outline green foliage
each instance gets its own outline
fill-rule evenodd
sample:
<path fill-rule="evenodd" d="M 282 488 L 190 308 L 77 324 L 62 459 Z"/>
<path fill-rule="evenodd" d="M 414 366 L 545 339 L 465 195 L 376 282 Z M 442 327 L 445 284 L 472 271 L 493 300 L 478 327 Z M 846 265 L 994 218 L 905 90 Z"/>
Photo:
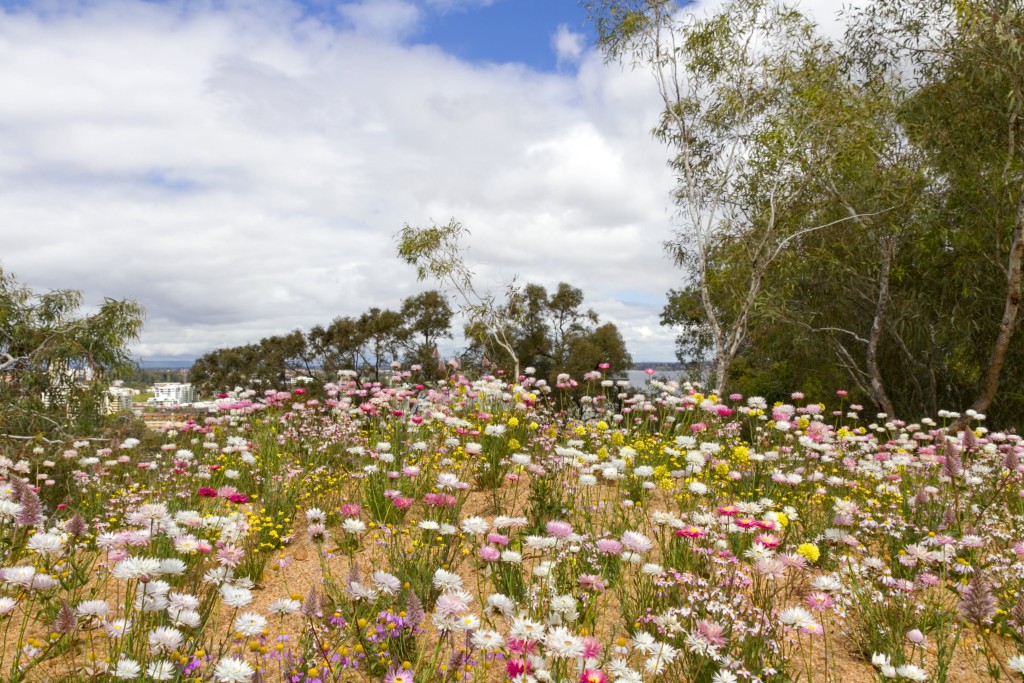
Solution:
<path fill-rule="evenodd" d="M 933 414 L 940 408 L 976 408 L 1003 425 L 1023 415 L 1024 346 L 1016 341 L 1024 248 L 1024 130 L 1024 17 L 1012 2 L 980 0 L 879 0 L 847 13 L 847 32 L 842 42 L 823 41 L 812 23 L 788 7 L 759 0 L 738 0 L 705 17 L 686 17 L 678 3 L 667 0 L 596 0 L 587 4 L 606 57 L 651 69 L 665 106 L 653 134 L 667 144 L 677 180 L 681 227 L 667 248 L 687 274 L 682 286 L 671 291 L 661 321 L 679 328 L 678 357 L 699 370 L 709 358 L 717 364 L 716 385 L 728 374 L 735 390 L 772 396 L 796 385 L 809 394 L 842 387 L 852 390 L 851 398 L 896 414 Z"/>
<path fill-rule="evenodd" d="M 102 423 L 104 412 L 104 395 L 110 380 L 134 367 L 127 345 L 138 337 L 143 323 L 143 309 L 135 301 L 106 299 L 93 314 L 82 314 L 82 294 L 73 290 L 57 290 L 40 293 L 18 283 L 13 276 L 0 270 L 0 422 L 6 435 L 65 439 L 68 435 L 92 433 Z"/>
<path fill-rule="evenodd" d="M 600 363 L 610 363 L 609 374 L 626 371 L 633 363 L 617 328 L 611 322 L 598 326 L 599 319 L 594 310 L 582 310 L 584 295 L 582 290 L 563 282 L 558 284 L 556 291 L 549 295 L 544 287 L 530 283 L 509 304 L 508 321 L 522 321 L 511 330 L 509 335 L 522 363 L 535 368 L 536 376 L 544 378 L 553 384 L 558 373 L 566 373 L 576 379 L 581 378 L 584 373 L 595 370 Z"/>

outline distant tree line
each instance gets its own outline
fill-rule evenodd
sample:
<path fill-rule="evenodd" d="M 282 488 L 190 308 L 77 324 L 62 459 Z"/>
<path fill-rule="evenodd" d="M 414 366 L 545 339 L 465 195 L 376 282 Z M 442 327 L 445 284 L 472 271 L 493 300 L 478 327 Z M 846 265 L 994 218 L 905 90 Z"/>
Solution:
<path fill-rule="evenodd" d="M 281 388 L 298 375 L 321 382 L 337 380 L 341 370 L 354 370 L 366 381 L 380 381 L 390 376 L 392 364 L 399 363 L 407 369 L 416 365 L 419 378 L 436 380 L 453 370 L 437 348 L 440 341 L 452 338 L 453 309 L 446 297 L 433 289 L 404 299 L 398 310 L 371 308 L 358 316 L 337 317 L 328 324 L 265 338 L 252 344 L 214 350 L 197 359 L 190 372 L 190 379 L 204 397 L 238 387 L 258 389 Z M 602 363 L 609 363 L 614 372 L 628 369 L 632 362 L 618 329 L 611 323 L 600 324 L 593 310 L 583 310 L 583 291 L 562 282 L 552 295 L 542 286 L 530 283 L 508 300 L 503 310 L 507 336 L 514 344 L 525 366 L 534 366 L 537 376 L 553 381 L 563 371 L 578 377 Z M 512 372 L 505 359 L 469 326 L 464 330 L 468 345 L 455 356 L 460 367 L 492 372 Z"/>

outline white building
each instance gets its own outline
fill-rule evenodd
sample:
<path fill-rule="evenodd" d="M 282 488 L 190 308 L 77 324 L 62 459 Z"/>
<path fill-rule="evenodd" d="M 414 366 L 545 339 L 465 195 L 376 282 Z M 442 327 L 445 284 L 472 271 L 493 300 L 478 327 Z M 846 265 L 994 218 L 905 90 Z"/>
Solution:
<path fill-rule="evenodd" d="M 125 411 L 131 410 L 134 396 L 138 393 L 136 390 L 118 385 L 109 387 L 106 397 L 106 409 L 108 414 L 116 414 Z"/>
<path fill-rule="evenodd" d="M 195 391 L 190 383 L 179 383 L 166 382 L 153 384 L 152 390 L 154 395 L 152 399 L 153 403 L 183 405 L 193 403 L 196 396 Z"/>

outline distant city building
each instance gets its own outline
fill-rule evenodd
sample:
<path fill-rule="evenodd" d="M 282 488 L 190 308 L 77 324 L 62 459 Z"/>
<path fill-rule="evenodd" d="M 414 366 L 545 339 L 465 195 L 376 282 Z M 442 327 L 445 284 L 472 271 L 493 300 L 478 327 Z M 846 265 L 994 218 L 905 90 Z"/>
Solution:
<path fill-rule="evenodd" d="M 190 383 L 179 383 L 166 382 L 153 384 L 152 391 L 154 395 L 151 400 L 155 403 L 184 405 L 193 403 L 196 397 L 196 391 Z"/>
<path fill-rule="evenodd" d="M 116 414 L 122 412 L 131 410 L 134 396 L 139 392 L 137 391 L 120 385 L 120 380 L 108 389 L 106 397 L 106 410 L 108 414 Z"/>

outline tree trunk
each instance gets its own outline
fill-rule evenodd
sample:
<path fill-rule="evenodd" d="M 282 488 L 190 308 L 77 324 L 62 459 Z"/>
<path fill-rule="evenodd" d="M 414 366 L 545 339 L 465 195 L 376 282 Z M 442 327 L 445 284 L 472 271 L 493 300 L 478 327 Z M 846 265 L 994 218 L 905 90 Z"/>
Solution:
<path fill-rule="evenodd" d="M 986 412 L 993 401 L 998 388 L 1001 371 L 1005 362 L 1007 351 L 1015 329 L 1021 295 L 1021 270 L 1024 257 L 1024 186 L 1022 186 L 1017 205 L 1017 215 L 1009 252 L 1007 272 L 1007 291 L 1003 315 L 984 375 L 984 379 L 980 391 L 971 408 L 980 413 Z"/>
<path fill-rule="evenodd" d="M 729 370 L 731 364 L 732 356 L 725 354 L 721 354 L 717 360 L 715 371 L 715 386 L 714 391 L 720 397 L 724 394 Z"/>
<path fill-rule="evenodd" d="M 885 390 L 878 364 L 877 352 L 884 325 L 884 318 L 889 298 L 889 283 L 894 250 L 890 240 L 883 240 L 881 270 L 878 284 L 879 288 L 874 317 L 868 341 L 867 352 L 867 369 L 872 399 L 881 410 L 891 419 L 895 417 L 893 405 Z"/>

